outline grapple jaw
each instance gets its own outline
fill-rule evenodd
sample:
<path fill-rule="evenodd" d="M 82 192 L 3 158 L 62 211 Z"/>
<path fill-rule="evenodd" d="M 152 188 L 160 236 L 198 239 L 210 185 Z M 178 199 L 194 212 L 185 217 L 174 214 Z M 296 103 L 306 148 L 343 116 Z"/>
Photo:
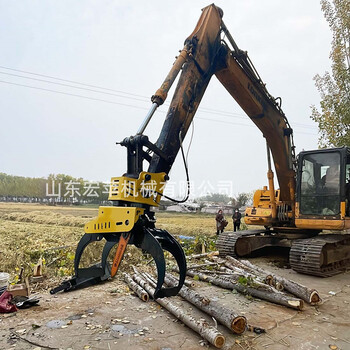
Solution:
<path fill-rule="evenodd" d="M 102 282 L 114 276 L 117 271 L 125 249 L 125 244 L 133 244 L 152 256 L 156 264 L 158 277 L 157 284 L 154 295 L 154 299 L 172 296 L 176 295 L 182 287 L 186 274 L 186 258 L 182 248 L 176 239 L 169 233 L 165 230 L 154 228 L 154 225 L 141 218 L 135 225 L 130 232 L 99 232 L 85 233 L 78 244 L 75 255 L 74 268 L 75 273 L 74 277 L 67 281 L 65 281 L 59 286 L 51 290 L 51 295 L 61 291 L 67 291 L 84 287 Z M 89 244 L 103 239 L 106 241 L 102 252 L 101 262 L 86 268 L 79 267 L 80 261 L 84 251 Z M 164 254 L 164 250 L 168 251 L 175 258 L 180 276 L 178 286 L 166 288 L 163 287 L 166 269 L 166 264 Z M 118 243 L 116 257 L 119 253 L 118 265 L 114 267 L 115 259 L 111 268 L 108 259 L 111 249 Z M 104 224 L 103 229 L 109 226 Z M 120 249 L 122 246 L 123 241 L 124 248 Z"/>
<path fill-rule="evenodd" d="M 133 242 L 135 245 L 151 255 L 155 262 L 157 269 L 157 283 L 154 295 L 154 299 L 172 296 L 176 295 L 182 287 L 184 283 L 186 274 L 186 259 L 182 248 L 176 239 L 168 232 L 164 230 L 153 228 L 144 228 L 144 232 L 140 241 Z M 179 272 L 179 281 L 178 285 L 174 287 L 162 288 L 164 281 L 166 269 L 166 266 L 163 249 L 172 254 L 177 263 Z"/>

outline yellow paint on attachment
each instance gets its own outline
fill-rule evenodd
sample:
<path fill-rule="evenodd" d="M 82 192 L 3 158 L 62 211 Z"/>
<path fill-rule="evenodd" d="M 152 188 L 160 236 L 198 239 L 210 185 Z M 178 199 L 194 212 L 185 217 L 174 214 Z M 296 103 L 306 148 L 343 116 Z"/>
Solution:
<path fill-rule="evenodd" d="M 139 218 L 144 212 L 144 208 L 130 207 L 108 207 L 100 206 L 99 211 L 97 218 L 94 219 L 85 224 L 85 233 L 111 233 L 128 232 L 132 229 Z"/>
<path fill-rule="evenodd" d="M 166 183 L 166 173 L 157 173 L 141 172 L 138 179 L 128 177 L 124 176 L 120 177 L 115 177 L 111 179 L 111 185 L 108 199 L 112 201 L 123 201 L 144 204 L 152 206 L 158 206 Z"/>

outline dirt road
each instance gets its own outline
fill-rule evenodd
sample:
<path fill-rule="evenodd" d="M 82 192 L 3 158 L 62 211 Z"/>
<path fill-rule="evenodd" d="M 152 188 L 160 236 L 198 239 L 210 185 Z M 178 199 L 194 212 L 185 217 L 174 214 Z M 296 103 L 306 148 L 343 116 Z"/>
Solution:
<path fill-rule="evenodd" d="M 165 350 L 214 348 L 205 344 L 198 335 L 173 318 L 167 311 L 161 308 L 153 301 L 144 303 L 130 293 L 124 283 L 116 279 L 101 285 L 53 296 L 48 293 L 41 293 L 40 306 L 18 311 L 14 314 L 0 315 L 0 349 L 75 349 L 160 349 Z M 218 324 L 218 328 L 226 335 L 225 349 L 277 350 L 284 349 L 302 350 L 317 349 L 350 349 L 350 272 L 324 279 L 297 274 L 289 269 L 281 269 L 272 265 L 267 258 L 250 259 L 255 263 L 275 271 L 284 276 L 317 289 L 321 294 L 324 303 L 317 307 L 306 306 L 304 311 L 300 312 L 266 302 L 248 299 L 241 295 L 203 283 L 198 282 L 196 289 L 246 316 L 249 324 L 265 328 L 268 333 L 259 335 L 248 331 L 240 336 L 234 335 Z M 186 310 L 214 324 L 212 320 L 176 297 L 176 302 L 183 304 Z"/>

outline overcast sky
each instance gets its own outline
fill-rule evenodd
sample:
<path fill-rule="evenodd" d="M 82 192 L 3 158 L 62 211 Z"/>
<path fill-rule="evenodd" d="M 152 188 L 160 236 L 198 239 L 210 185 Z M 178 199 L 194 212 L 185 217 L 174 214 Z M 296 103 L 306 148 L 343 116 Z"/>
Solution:
<path fill-rule="evenodd" d="M 21 176 L 44 177 L 51 173 L 64 173 L 94 181 L 107 181 L 113 176 L 121 176 L 126 170 L 126 151 L 114 143 L 136 133 L 150 106 L 150 97 L 161 85 L 185 39 L 194 29 L 203 7 L 210 4 L 205 1 L 155 1 L 86 0 L 74 1 L 20 1 L 0 0 L 0 90 L 1 112 L 0 145 L 0 172 Z M 224 10 L 223 20 L 240 48 L 247 52 L 271 94 L 282 98 L 282 107 L 294 131 L 294 140 L 298 151 L 317 148 L 317 126 L 310 118 L 310 105 L 319 103 L 320 98 L 313 81 L 314 75 L 329 70 L 331 34 L 317 0 L 302 1 L 252 0 L 241 1 L 225 0 L 215 3 Z M 255 190 L 266 184 L 266 153 L 264 139 L 259 131 L 217 80 L 213 77 L 195 118 L 193 139 L 189 155 L 189 170 L 196 197 L 208 191 L 229 191 L 233 194 Z M 170 174 L 170 192 L 176 192 L 185 179 L 182 162 L 179 156 Z M 165 117 L 166 106 L 161 106 L 145 133 L 155 142 Z M 186 148 L 189 141 L 190 131 L 186 140 Z"/>

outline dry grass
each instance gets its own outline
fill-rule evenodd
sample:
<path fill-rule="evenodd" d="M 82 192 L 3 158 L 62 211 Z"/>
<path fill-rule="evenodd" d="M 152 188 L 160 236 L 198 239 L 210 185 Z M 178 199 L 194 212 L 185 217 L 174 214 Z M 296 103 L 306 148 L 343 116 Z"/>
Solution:
<path fill-rule="evenodd" d="M 43 212 L 39 211 L 34 211 L 30 212 L 22 212 L 6 213 L 1 215 L 0 218 L 4 220 L 8 220 L 18 222 L 24 222 L 40 224 L 60 226 L 85 227 L 83 225 L 91 219 L 89 218 L 77 217 L 69 214 L 65 215 L 59 213 L 48 211 Z"/>
<path fill-rule="evenodd" d="M 40 257 L 45 258 L 45 274 L 50 278 L 58 279 L 65 275 L 73 274 L 73 265 L 75 249 L 77 244 L 84 233 L 83 225 L 97 215 L 98 208 L 46 206 L 33 204 L 16 204 L 0 203 L 0 238 L 1 242 L 0 249 L 0 271 L 6 271 L 11 273 L 12 278 L 18 274 L 18 268 L 24 266 L 26 275 L 31 275 L 33 267 Z M 213 215 L 184 214 L 160 212 L 157 216 L 157 227 L 167 229 L 172 235 L 197 236 L 215 236 L 215 219 Z M 103 245 L 101 241 L 90 245 L 86 251 L 84 265 L 88 265 L 92 262 L 97 262 L 100 258 Z M 146 259 L 139 250 L 133 247 L 129 247 L 121 268 L 127 269 L 129 265 L 139 262 Z"/>
<path fill-rule="evenodd" d="M 171 233 L 171 234 L 176 236 L 180 235 L 191 236 L 205 235 L 210 236 L 215 234 L 216 228 L 215 215 L 190 214 L 176 213 L 161 213 L 157 213 L 157 227 L 165 229 Z"/>

